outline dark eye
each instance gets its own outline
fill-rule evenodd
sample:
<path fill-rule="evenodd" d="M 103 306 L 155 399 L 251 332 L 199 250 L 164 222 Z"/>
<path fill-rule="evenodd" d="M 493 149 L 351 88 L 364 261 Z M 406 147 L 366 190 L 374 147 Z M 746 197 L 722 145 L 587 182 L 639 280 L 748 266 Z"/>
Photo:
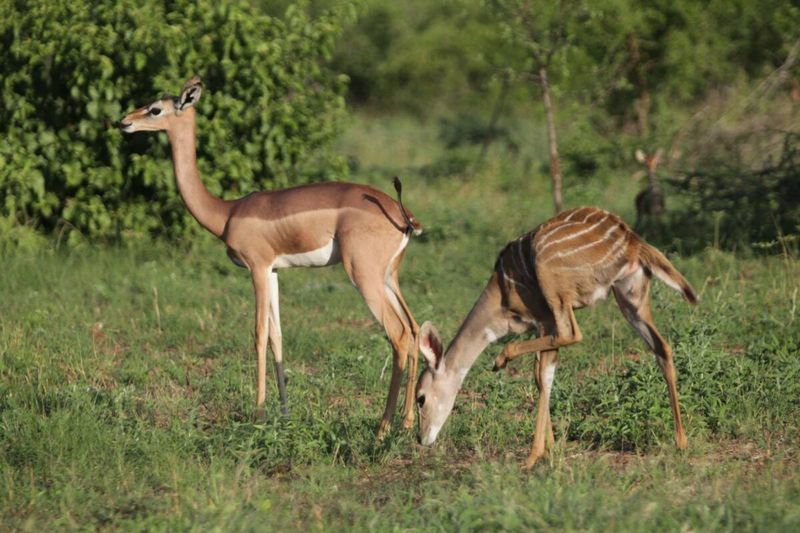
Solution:
<path fill-rule="evenodd" d="M 424 406 L 425 402 L 425 395 L 422 395 L 417 398 L 417 403 L 419 408 L 421 408 Z"/>
<path fill-rule="evenodd" d="M 150 114 L 154 116 L 156 116 L 160 114 L 161 113 L 161 109 L 159 108 L 151 108 L 149 111 Z"/>

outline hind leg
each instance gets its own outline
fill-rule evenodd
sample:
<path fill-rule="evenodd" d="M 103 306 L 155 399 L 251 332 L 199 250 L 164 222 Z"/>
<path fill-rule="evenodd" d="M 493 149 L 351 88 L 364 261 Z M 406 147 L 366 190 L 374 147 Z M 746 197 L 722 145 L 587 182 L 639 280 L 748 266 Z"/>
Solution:
<path fill-rule="evenodd" d="M 356 257 L 344 262 L 345 269 L 354 284 L 359 290 L 365 302 L 375 317 L 382 326 L 392 347 L 393 356 L 392 373 L 385 410 L 378 429 L 377 436 L 380 441 L 389 431 L 396 408 L 399 390 L 403 372 L 407 363 L 410 344 L 414 331 L 404 318 L 402 309 L 398 307 L 397 299 L 393 292 L 386 286 L 384 273 L 375 270 L 372 257 L 361 261 Z"/>
<path fill-rule="evenodd" d="M 390 283 L 387 284 L 387 289 L 393 294 L 394 299 L 390 298 L 390 302 L 395 308 L 399 307 L 406 319 L 405 323 L 410 327 L 412 336 L 407 355 L 408 361 L 408 366 L 406 388 L 403 413 L 403 427 L 406 429 L 411 429 L 414 423 L 415 411 L 414 407 L 415 401 L 415 394 L 416 378 L 418 367 L 419 341 L 419 327 L 406 303 L 400 290 L 397 275 L 397 269 L 395 269 L 391 277 Z M 397 261 L 399 267 L 400 256 Z"/>
<path fill-rule="evenodd" d="M 675 371 L 672 351 L 669 345 L 657 329 L 653 321 L 649 301 L 649 294 L 650 278 L 640 269 L 616 284 L 613 288 L 614 295 L 624 316 L 639 334 L 656 356 L 656 361 L 661 370 L 667 384 L 670 402 L 674 420 L 676 446 L 680 449 L 685 449 L 688 443 L 681 418 Z"/>

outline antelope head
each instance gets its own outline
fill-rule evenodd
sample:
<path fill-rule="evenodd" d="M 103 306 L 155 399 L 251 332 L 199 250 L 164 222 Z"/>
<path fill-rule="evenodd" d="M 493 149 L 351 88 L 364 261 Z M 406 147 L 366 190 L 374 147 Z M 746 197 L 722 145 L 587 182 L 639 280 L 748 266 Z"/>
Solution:
<path fill-rule="evenodd" d="M 416 397 L 419 413 L 419 424 L 418 441 L 423 445 L 428 446 L 434 443 L 439 432 L 449 416 L 453 408 L 455 399 L 462 381 L 455 375 L 446 371 L 444 354 L 442 344 L 437 331 L 430 322 L 425 322 L 420 329 L 420 350 L 427 362 L 427 367 L 422 373 L 417 383 Z"/>
<path fill-rule="evenodd" d="M 117 124 L 123 132 L 130 133 L 141 131 L 160 131 L 170 129 L 172 123 L 190 109 L 200 98 L 202 91 L 202 81 L 198 76 L 194 76 L 185 83 L 180 95 L 176 97 L 168 95 L 154 102 L 133 111 L 121 119 Z"/>

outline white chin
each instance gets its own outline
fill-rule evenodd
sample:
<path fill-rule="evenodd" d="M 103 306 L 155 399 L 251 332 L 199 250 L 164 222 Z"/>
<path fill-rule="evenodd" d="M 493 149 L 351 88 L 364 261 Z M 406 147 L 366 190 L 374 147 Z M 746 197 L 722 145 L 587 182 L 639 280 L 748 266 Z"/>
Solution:
<path fill-rule="evenodd" d="M 439 427 L 431 427 L 428 432 L 422 440 L 422 444 L 425 446 L 429 446 L 433 444 L 436 440 L 438 433 L 440 429 Z"/>

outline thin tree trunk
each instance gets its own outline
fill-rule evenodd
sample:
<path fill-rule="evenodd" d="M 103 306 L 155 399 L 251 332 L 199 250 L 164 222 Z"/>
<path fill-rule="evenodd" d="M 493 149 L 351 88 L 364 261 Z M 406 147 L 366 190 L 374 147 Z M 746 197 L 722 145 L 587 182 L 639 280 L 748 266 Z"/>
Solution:
<path fill-rule="evenodd" d="M 647 82 L 646 72 L 642 60 L 638 38 L 633 34 L 629 34 L 627 41 L 628 50 L 632 67 L 632 76 L 637 93 L 637 97 L 634 102 L 637 122 L 637 127 L 640 138 L 646 138 L 649 132 L 648 121 L 650 108 L 652 104 Z"/>
<path fill-rule="evenodd" d="M 552 189 L 554 205 L 556 214 L 562 211 L 562 182 L 558 152 L 553 110 L 550 98 L 549 84 L 548 80 L 546 67 L 542 66 L 539 69 L 539 79 L 542 91 L 542 95 L 546 116 L 548 132 L 548 138 L 550 158 L 550 166 L 552 182 Z"/>

